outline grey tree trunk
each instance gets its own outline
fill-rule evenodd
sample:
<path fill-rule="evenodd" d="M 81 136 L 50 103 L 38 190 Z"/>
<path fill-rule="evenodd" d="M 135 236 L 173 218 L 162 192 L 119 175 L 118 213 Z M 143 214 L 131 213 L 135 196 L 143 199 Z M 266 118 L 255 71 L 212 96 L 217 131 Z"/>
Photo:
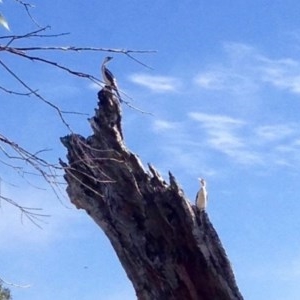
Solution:
<path fill-rule="evenodd" d="M 170 299 L 189 300 L 209 300 L 244 299 L 239 291 L 228 259 L 215 230 L 210 222 L 206 212 L 201 212 L 185 198 L 184 193 L 178 185 L 173 175 L 169 172 L 169 183 L 166 183 L 153 166 L 149 165 L 149 170 L 145 170 L 138 157 L 129 151 L 124 145 L 121 127 L 121 113 L 118 99 L 108 89 L 103 89 L 98 94 L 98 107 L 95 111 L 95 115 L 90 121 L 94 134 L 86 138 L 76 134 L 69 135 L 61 139 L 68 151 L 68 164 L 60 161 L 65 170 L 65 178 L 68 184 L 67 191 L 71 201 L 78 209 L 84 209 L 87 213 L 102 229 L 108 237 L 136 291 L 137 298 L 141 300 L 166 300 Z"/>

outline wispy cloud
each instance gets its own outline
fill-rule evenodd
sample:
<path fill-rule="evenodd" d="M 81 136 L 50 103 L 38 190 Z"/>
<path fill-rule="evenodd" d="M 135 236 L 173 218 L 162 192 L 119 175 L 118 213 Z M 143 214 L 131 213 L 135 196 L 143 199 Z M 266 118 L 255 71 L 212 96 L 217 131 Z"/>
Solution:
<path fill-rule="evenodd" d="M 174 77 L 162 76 L 156 76 L 144 74 L 132 74 L 129 78 L 131 81 L 147 88 L 154 92 L 160 93 L 165 92 L 174 92 L 178 90 L 180 86 L 180 80 Z"/>
<path fill-rule="evenodd" d="M 215 114 L 210 114 L 199 112 L 191 112 L 190 114 L 189 112 L 189 117 L 197 121 L 201 122 L 205 126 L 210 128 L 213 127 L 221 128 L 225 125 L 226 126 L 230 126 L 230 127 L 242 125 L 244 124 L 244 121 L 230 117 L 225 115 Z"/>
<path fill-rule="evenodd" d="M 161 132 L 159 131 L 164 131 L 175 130 L 180 125 L 176 122 L 172 122 L 160 119 L 155 119 L 153 123 L 153 127 L 154 131 Z"/>
<path fill-rule="evenodd" d="M 223 68 L 218 68 L 202 72 L 196 76 L 195 80 L 194 80 L 196 84 L 202 88 L 210 90 L 218 90 L 222 91 L 227 90 L 236 93 L 251 91 L 256 89 L 256 84 L 249 78 L 244 74 L 239 74 L 234 70 Z"/>
<path fill-rule="evenodd" d="M 219 64 L 209 65 L 195 77 L 195 83 L 200 87 L 204 89 L 215 90 L 225 90 L 237 93 L 243 93 L 252 92 L 267 85 L 271 86 L 277 89 L 285 90 L 291 93 L 300 94 L 300 63 L 292 58 L 283 58 L 275 59 L 267 56 L 254 47 L 240 43 L 226 43 L 224 46 L 225 56 Z"/>
<path fill-rule="evenodd" d="M 152 130 L 157 136 L 156 141 L 159 137 L 163 142 L 157 142 L 157 146 L 156 149 L 158 154 L 156 157 L 160 160 L 159 164 L 164 173 L 171 169 L 173 173 L 180 172 L 181 175 L 184 174 L 195 177 L 204 176 L 212 176 L 216 174 L 216 170 L 208 166 L 207 160 L 208 158 L 202 148 L 202 142 L 192 136 L 187 123 L 183 121 L 176 121 L 176 122 L 164 119 L 155 119 L 152 123 Z"/>
<path fill-rule="evenodd" d="M 245 127 L 246 123 L 242 120 L 223 115 L 207 114 L 199 112 L 189 112 L 189 117 L 193 120 L 197 121 L 204 130 L 205 128 L 206 141 L 207 145 L 212 148 L 218 151 L 223 153 L 232 158 L 236 161 L 243 164 L 258 164 L 262 162 L 259 154 L 252 150 L 248 148 L 246 141 L 241 133 L 245 131 Z"/>
<path fill-rule="evenodd" d="M 300 165 L 300 136 L 298 132 L 296 124 L 292 123 L 272 124 L 267 124 L 257 125 L 249 121 L 223 114 L 212 114 L 196 111 L 188 113 L 188 118 L 180 122 L 172 122 L 160 119 L 153 121 L 152 129 L 165 140 L 162 147 L 164 150 L 160 153 L 167 152 L 169 159 L 176 160 L 176 165 L 189 166 L 189 171 L 196 173 L 202 163 L 204 169 L 209 170 L 211 174 L 215 173 L 210 165 L 214 158 L 223 159 L 228 159 L 228 163 L 234 163 L 242 166 L 253 167 L 285 167 L 294 168 Z"/>
<path fill-rule="evenodd" d="M 300 66 L 299 62 L 289 58 L 279 59 L 277 60 L 268 58 L 267 56 L 257 55 L 257 62 L 261 64 L 258 68 L 258 72 L 260 73 L 260 77 L 262 81 L 266 82 L 280 89 L 288 90 L 289 92 L 299 94 L 300 92 Z"/>
<path fill-rule="evenodd" d="M 300 139 L 297 126 L 293 123 L 257 125 L 224 115 L 207 114 L 200 112 L 192 112 L 188 114 L 191 119 L 199 123 L 204 132 L 202 135 L 205 142 L 208 146 L 226 155 L 238 163 L 250 165 L 269 165 L 292 166 L 299 165 L 300 161 Z"/>
<path fill-rule="evenodd" d="M 268 125 L 258 126 L 255 130 L 255 132 L 260 140 L 261 141 L 268 142 L 283 140 L 298 133 L 297 127 L 299 126 L 292 124 L 277 124 L 275 125 Z"/>

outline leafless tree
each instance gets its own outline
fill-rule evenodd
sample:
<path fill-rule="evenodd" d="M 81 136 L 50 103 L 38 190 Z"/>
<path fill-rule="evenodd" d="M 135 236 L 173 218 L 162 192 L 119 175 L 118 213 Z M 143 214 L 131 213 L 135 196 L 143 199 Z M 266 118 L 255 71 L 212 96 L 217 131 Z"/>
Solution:
<path fill-rule="evenodd" d="M 34 87 L 13 68 L 9 65 L 8 60 L 20 58 L 24 61 L 30 61 L 62 71 L 69 75 L 84 79 L 93 82 L 101 87 L 102 83 L 101 79 L 93 75 L 75 69 L 62 63 L 47 58 L 47 53 L 52 52 L 60 53 L 62 55 L 72 52 L 75 55 L 80 52 L 107 52 L 124 55 L 140 64 L 144 64 L 133 56 L 136 54 L 149 53 L 154 51 L 147 51 L 123 49 L 116 49 L 97 47 L 89 47 L 52 45 L 40 46 L 40 40 L 44 40 L 46 44 L 52 42 L 59 43 L 59 38 L 70 33 L 48 33 L 51 29 L 50 26 L 42 26 L 37 22 L 32 13 L 34 5 L 20 0 L 10 0 L 23 7 L 29 21 L 36 26 L 36 30 L 20 34 L 9 34 L 0 36 L 0 54 L 8 54 L 0 56 L 0 65 L 7 77 L 11 77 L 15 82 L 13 88 L 6 86 L 4 82 L 0 78 L 0 93 L 4 96 L 7 102 L 9 96 L 17 96 L 39 101 L 48 106 L 58 117 L 58 121 L 63 123 L 68 132 L 72 132 L 72 127 L 68 122 L 66 116 L 70 114 L 85 115 L 80 112 L 63 110 L 50 99 L 47 98 L 39 89 Z M 57 197 L 61 198 L 61 185 L 65 184 L 61 177 L 62 171 L 62 167 L 56 163 L 50 162 L 43 158 L 43 154 L 47 149 L 39 149 L 34 153 L 26 149 L 15 140 L 12 140 L 0 132 L 0 164 L 4 165 L 14 171 L 26 181 L 30 181 L 28 177 L 34 175 L 41 176 L 49 185 Z M 32 207 L 25 207 L 19 204 L 15 199 L 11 199 L 0 193 L 0 199 L 13 205 L 20 210 L 23 215 L 35 223 L 45 215 L 40 212 L 40 210 Z M 0 25 L 9 30 L 9 22 L 0 12 Z M 32 64 L 32 73 L 37 65 Z M 130 106 L 130 102 L 124 101 L 124 103 Z M 29 44 L 25 48 L 24 44 Z"/>
<path fill-rule="evenodd" d="M 238 289 L 231 266 L 217 234 L 205 211 L 200 211 L 188 201 L 173 175 L 170 172 L 168 184 L 150 163 L 147 171 L 137 156 L 130 152 L 123 140 L 121 107 L 117 98 L 109 87 L 105 87 L 98 92 L 98 106 L 95 111 L 95 116 L 89 120 L 94 134 L 86 138 L 75 133 L 66 118 L 66 114 L 79 114 L 74 111 L 65 111 L 44 96 L 38 89 L 34 88 L 12 68 L 8 64 L 1 54 L 0 65 L 5 72 L 15 80 L 17 86 L 12 89 L 6 86 L 0 81 L 0 89 L 3 94 L 33 98 L 48 106 L 58 117 L 69 133 L 61 141 L 68 151 L 67 163 L 60 159 L 59 164 L 51 163 L 43 158 L 44 149 L 32 153 L 0 133 L 0 163 L 8 167 L 25 179 L 30 174 L 38 175 L 48 183 L 59 198 L 60 187 L 64 182 L 61 177 L 64 172 L 67 185 L 67 193 L 72 203 L 79 209 L 84 209 L 87 213 L 102 229 L 110 240 L 140 300 L 174 300 L 178 299 L 191 300 L 242 300 L 243 298 Z M 151 51 L 142 51 L 70 46 L 34 46 L 35 39 L 57 39 L 67 33 L 48 34 L 49 27 L 41 27 L 31 14 L 32 5 L 19 0 L 14 0 L 18 5 L 22 5 L 30 20 L 36 25 L 37 29 L 25 34 L 0 36 L 0 52 L 8 55 L 43 64 L 98 84 L 100 89 L 102 81 L 98 78 L 47 58 L 44 54 L 52 51 L 64 53 L 69 52 L 112 52 L 124 55 L 139 62 L 133 55 Z M 36 224 L 45 215 L 39 210 L 24 206 L 0 193 L 0 198 L 15 206 L 28 218 Z M 20 46 L 19 42 L 30 39 L 30 46 Z"/>

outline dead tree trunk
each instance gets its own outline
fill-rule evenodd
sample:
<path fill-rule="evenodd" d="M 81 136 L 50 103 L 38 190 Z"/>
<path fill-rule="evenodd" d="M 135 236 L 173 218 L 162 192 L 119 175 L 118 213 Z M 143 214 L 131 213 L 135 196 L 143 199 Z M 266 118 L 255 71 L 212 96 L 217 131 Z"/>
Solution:
<path fill-rule="evenodd" d="M 68 164 L 61 161 L 66 173 L 65 177 L 68 184 L 67 191 L 72 203 L 79 209 L 84 209 L 103 230 L 113 246 L 129 278 L 132 282 L 138 299 L 145 300 L 166 300 L 170 299 L 191 300 L 223 300 L 244 299 L 239 291 L 229 262 L 217 234 L 205 212 L 201 212 L 185 198 L 173 175 L 169 172 L 169 184 L 165 182 L 155 169 L 149 164 L 149 171 L 145 170 L 139 159 L 125 147 L 121 130 L 121 112 L 118 100 L 110 91 L 103 89 L 98 93 L 99 103 L 94 116 L 90 121 L 94 134 L 87 138 L 74 134 L 61 138 L 62 142 L 68 150 Z"/>

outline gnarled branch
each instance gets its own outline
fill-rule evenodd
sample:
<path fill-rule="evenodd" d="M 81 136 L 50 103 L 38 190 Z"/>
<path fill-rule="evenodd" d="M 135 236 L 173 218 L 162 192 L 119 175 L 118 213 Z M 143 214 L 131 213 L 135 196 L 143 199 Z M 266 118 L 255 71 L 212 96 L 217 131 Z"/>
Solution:
<path fill-rule="evenodd" d="M 239 291 L 228 259 L 216 232 L 213 227 L 206 212 L 200 211 L 186 199 L 174 176 L 170 173 L 170 183 L 167 183 L 153 166 L 149 165 L 149 172 L 144 168 L 138 157 L 129 151 L 124 144 L 121 128 L 121 110 L 117 98 L 105 89 L 98 92 L 99 102 L 95 115 L 90 121 L 94 134 L 87 138 L 74 134 L 62 138 L 62 142 L 68 149 L 68 164 L 60 162 L 65 169 L 65 177 L 68 184 L 67 191 L 72 203 L 79 209 L 84 209 L 103 230 L 110 240 L 124 268 L 136 291 L 138 299 L 147 300 L 183 299 L 188 300 L 238 300 L 243 299 Z"/>

